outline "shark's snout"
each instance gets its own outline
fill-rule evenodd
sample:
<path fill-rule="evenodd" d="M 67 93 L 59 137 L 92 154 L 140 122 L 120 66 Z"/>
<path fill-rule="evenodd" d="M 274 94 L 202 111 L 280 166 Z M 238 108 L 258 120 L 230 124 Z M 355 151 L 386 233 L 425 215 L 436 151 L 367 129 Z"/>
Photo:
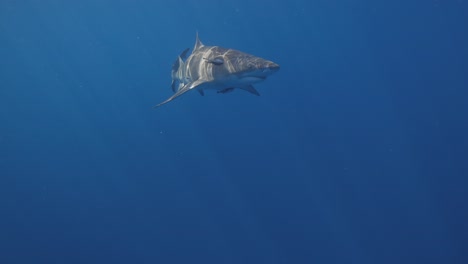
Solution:
<path fill-rule="evenodd" d="M 269 71 L 274 72 L 278 71 L 280 68 L 280 66 L 279 65 L 275 63 L 270 61 L 271 62 L 267 62 L 267 64 L 265 66 L 265 70 Z"/>
<path fill-rule="evenodd" d="M 265 61 L 259 68 L 261 69 L 261 74 L 266 76 L 270 75 L 274 73 L 280 69 L 280 66 L 277 64 L 273 62 L 269 61 Z"/>

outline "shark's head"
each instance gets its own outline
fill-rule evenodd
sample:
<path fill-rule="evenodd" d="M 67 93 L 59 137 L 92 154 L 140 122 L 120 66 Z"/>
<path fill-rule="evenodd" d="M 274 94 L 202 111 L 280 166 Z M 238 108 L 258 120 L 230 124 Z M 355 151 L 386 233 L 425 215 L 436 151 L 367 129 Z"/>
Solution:
<path fill-rule="evenodd" d="M 227 85 L 237 85 L 235 84 L 246 85 L 256 83 L 265 80 L 270 75 L 279 70 L 280 66 L 275 63 L 253 55 L 232 49 L 228 49 L 217 46 L 207 46 L 203 45 L 199 38 L 197 32 L 196 41 L 193 53 L 196 54 L 192 59 L 196 65 L 210 65 L 207 75 L 219 82 L 223 82 Z"/>
<path fill-rule="evenodd" d="M 234 50 L 230 50 L 230 51 L 224 55 L 229 58 L 230 65 L 228 66 L 231 73 L 236 75 L 240 79 L 244 80 L 247 82 L 253 83 L 261 81 L 265 79 L 270 75 L 274 73 L 280 69 L 279 65 L 271 61 L 266 60 L 249 54 Z"/>

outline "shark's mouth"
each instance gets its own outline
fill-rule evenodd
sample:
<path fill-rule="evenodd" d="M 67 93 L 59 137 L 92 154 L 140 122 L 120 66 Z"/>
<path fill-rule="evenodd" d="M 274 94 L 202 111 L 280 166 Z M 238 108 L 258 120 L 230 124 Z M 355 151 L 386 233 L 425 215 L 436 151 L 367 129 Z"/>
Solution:
<path fill-rule="evenodd" d="M 240 77 L 241 82 L 246 83 L 255 83 L 260 82 L 266 79 L 266 77 L 262 76 L 246 76 L 241 78 Z"/>
<path fill-rule="evenodd" d="M 251 77 L 257 78 L 263 80 L 264 80 L 268 77 L 262 76 L 253 76 Z"/>
<path fill-rule="evenodd" d="M 238 78 L 243 79 L 256 79 L 265 80 L 267 77 L 268 76 L 260 75 L 261 74 L 257 75 L 252 74 L 246 73 L 248 74 L 243 73 L 245 74 L 240 74 L 239 73 Z"/>

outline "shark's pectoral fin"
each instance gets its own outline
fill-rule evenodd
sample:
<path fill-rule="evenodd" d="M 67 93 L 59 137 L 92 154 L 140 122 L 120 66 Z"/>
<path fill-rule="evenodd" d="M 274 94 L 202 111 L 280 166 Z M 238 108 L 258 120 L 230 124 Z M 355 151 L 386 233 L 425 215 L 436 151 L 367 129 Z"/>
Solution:
<path fill-rule="evenodd" d="M 186 89 L 190 90 L 196 88 L 200 85 L 206 82 L 206 81 L 202 79 L 198 79 L 198 80 L 191 82 L 185 85 L 182 89 Z"/>
<path fill-rule="evenodd" d="M 197 87 L 205 82 L 204 80 L 199 79 L 197 80 L 189 83 L 182 87 L 173 95 L 164 101 L 158 104 L 153 107 L 154 108 L 158 107 L 171 101 L 185 93 Z"/>
<path fill-rule="evenodd" d="M 251 85 L 246 86 L 240 87 L 238 88 L 246 91 L 255 95 L 260 96 L 259 92 Z"/>
<path fill-rule="evenodd" d="M 199 94 L 202 96 L 204 96 L 205 95 L 203 90 L 202 89 L 198 89 Z"/>

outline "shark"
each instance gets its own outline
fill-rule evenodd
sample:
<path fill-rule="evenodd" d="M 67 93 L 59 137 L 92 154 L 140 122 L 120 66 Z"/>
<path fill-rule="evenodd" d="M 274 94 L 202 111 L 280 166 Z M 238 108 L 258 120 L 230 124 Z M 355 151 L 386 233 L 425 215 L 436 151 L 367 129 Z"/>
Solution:
<path fill-rule="evenodd" d="M 216 46 L 205 46 L 200 40 L 197 31 L 195 44 L 191 54 L 187 58 L 189 48 L 185 49 L 177 58 L 172 67 L 171 74 L 172 79 L 171 88 L 174 94 L 164 101 L 154 106 L 156 108 L 169 102 L 192 90 L 197 90 L 203 97 L 205 90 L 212 90 L 222 94 L 230 93 L 236 89 L 244 90 L 256 96 L 260 95 L 253 85 L 263 81 L 269 76 L 281 69 L 279 65 L 271 61 L 249 54 L 233 49 Z"/>

